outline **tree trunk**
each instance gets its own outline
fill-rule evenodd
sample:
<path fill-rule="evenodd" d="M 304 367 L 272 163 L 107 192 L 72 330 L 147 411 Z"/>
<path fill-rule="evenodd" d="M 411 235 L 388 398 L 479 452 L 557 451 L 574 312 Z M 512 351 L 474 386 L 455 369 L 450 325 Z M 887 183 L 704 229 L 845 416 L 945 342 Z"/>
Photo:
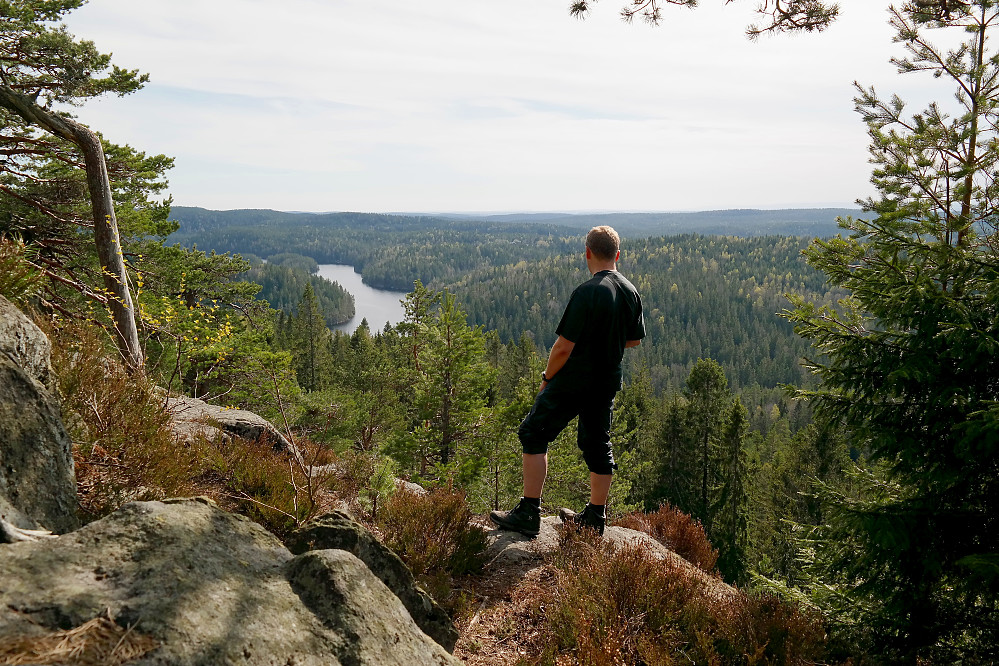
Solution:
<path fill-rule="evenodd" d="M 0 105 L 22 117 L 28 122 L 78 146 L 84 158 L 88 188 L 91 195 L 95 242 L 114 327 L 114 338 L 122 356 L 132 370 L 141 370 L 143 366 L 143 353 L 140 345 L 117 224 L 105 157 L 99 137 L 88 128 L 70 119 L 58 115 L 37 105 L 34 101 L 5 86 L 0 86 Z"/>

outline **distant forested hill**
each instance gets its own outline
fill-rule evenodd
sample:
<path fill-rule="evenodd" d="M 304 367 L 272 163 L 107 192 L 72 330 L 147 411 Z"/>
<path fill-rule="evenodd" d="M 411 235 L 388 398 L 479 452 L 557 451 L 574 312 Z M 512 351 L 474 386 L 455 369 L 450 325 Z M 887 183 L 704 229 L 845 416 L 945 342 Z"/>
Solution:
<path fill-rule="evenodd" d="M 174 208 L 174 217 L 181 221 L 181 230 L 174 239 L 203 248 L 270 256 L 291 251 L 326 263 L 354 264 L 372 286 L 410 291 L 416 278 L 434 290 L 451 289 L 473 323 L 498 332 L 503 341 L 517 340 L 525 333 L 546 348 L 554 341 L 554 330 L 571 290 L 586 278 L 581 228 L 518 221 L 469 220 L 346 213 L 321 215 L 250 211 L 213 212 L 200 209 Z M 680 387 L 697 358 L 714 358 L 724 366 L 733 387 L 773 387 L 781 383 L 800 384 L 810 380 L 798 364 L 809 348 L 777 314 L 786 307 L 785 293 L 800 293 L 814 301 L 833 302 L 838 295 L 827 291 L 822 276 L 807 266 L 800 254 L 810 238 L 794 235 L 709 236 L 696 234 L 624 237 L 620 268 L 643 294 L 649 338 L 640 348 L 628 354 L 632 367 L 645 366 L 656 388 Z M 287 309 L 298 288 L 287 291 L 289 303 L 275 297 Z M 751 213 L 790 214 L 790 211 L 747 211 Z M 583 228 L 604 220 L 589 218 Z"/>
<path fill-rule="evenodd" d="M 271 308 L 284 311 L 287 316 L 295 313 L 307 285 L 312 285 L 316 303 L 325 322 L 331 328 L 349 321 L 355 314 L 354 298 L 339 284 L 313 274 L 301 265 L 308 265 L 304 257 L 275 255 L 268 258 L 268 263 L 263 263 L 254 254 L 246 257 L 251 265 L 249 270 L 236 276 L 237 279 L 249 281 L 261 285 L 261 290 L 255 297 L 267 301 Z"/>
<path fill-rule="evenodd" d="M 832 302 L 837 295 L 827 290 L 822 275 L 807 266 L 800 253 L 809 242 L 802 238 L 783 236 L 744 238 L 685 235 L 625 241 L 619 270 L 633 281 L 643 298 L 649 340 L 628 355 L 633 367 L 644 364 L 657 388 L 681 387 L 697 358 L 713 358 L 723 364 L 734 388 L 758 384 L 769 388 L 782 383 L 802 384 L 811 380 L 798 363 L 810 348 L 777 313 L 788 307 L 784 294 L 797 292 L 816 302 Z M 526 332 L 548 348 L 554 341 L 554 330 L 572 288 L 588 278 L 582 258 L 576 254 L 479 270 L 450 286 L 467 311 L 471 322 L 498 332 L 503 339 L 514 339 Z"/>
<path fill-rule="evenodd" d="M 455 220 L 442 218 L 351 213 L 299 214 L 260 210 L 234 211 L 212 211 L 196 208 L 174 207 L 170 216 L 180 222 L 180 230 L 169 238 L 168 242 L 225 252 L 235 252 L 265 257 L 286 252 L 309 256 L 321 263 L 349 264 L 362 274 L 366 283 L 377 288 L 409 291 L 417 278 L 426 284 L 451 282 L 478 268 L 538 259 L 579 250 L 583 242 L 575 230 L 546 224 L 512 223 Z"/>
<path fill-rule="evenodd" d="M 473 218 L 488 221 L 515 223 L 531 222 L 552 224 L 584 230 L 600 225 L 610 225 L 626 237 L 655 236 L 694 233 L 710 235 L 728 235 L 744 237 L 775 235 L 818 237 L 829 237 L 838 233 L 837 217 L 858 216 L 860 209 L 824 208 L 820 209 L 792 209 L 770 210 L 746 209 L 693 212 L 651 213 L 564 214 L 534 213 L 484 216 Z"/>

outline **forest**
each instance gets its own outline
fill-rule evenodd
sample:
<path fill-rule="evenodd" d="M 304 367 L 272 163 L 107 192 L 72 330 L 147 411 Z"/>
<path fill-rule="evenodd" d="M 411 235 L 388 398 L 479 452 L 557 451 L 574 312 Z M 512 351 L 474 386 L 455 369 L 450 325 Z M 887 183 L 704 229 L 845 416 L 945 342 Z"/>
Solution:
<path fill-rule="evenodd" d="M 750 217 L 742 236 L 662 229 L 665 217 L 615 218 L 626 232 L 619 268 L 643 294 L 648 340 L 627 355 L 626 381 L 616 400 L 612 441 L 618 462 L 609 507 L 611 522 L 679 511 L 709 539 L 713 573 L 788 612 L 759 649 L 772 650 L 806 614 L 822 627 L 810 658 L 758 656 L 769 663 L 996 663 L 999 637 L 999 242 L 996 235 L 999 151 L 999 60 L 984 38 L 999 22 L 999 11 L 990 0 L 949 3 L 928 0 L 896 9 L 892 23 L 906 54 L 898 60 L 902 72 L 934 72 L 960 112 L 949 116 L 934 104 L 910 118 L 902 102 L 858 85 L 856 107 L 868 128 L 875 194 L 839 219 L 836 235 L 812 234 L 832 212 Z M 74 439 L 84 521 L 100 518 L 129 498 L 159 498 L 212 481 L 230 505 L 282 535 L 316 510 L 299 490 L 315 480 L 297 470 L 292 457 L 270 465 L 262 452 L 211 441 L 197 454 L 178 450 L 157 431 L 165 391 L 256 411 L 282 427 L 311 456 L 337 472 L 326 479 L 331 491 L 350 491 L 368 519 L 378 521 L 403 478 L 447 494 L 472 513 L 510 506 L 521 494 L 521 451 L 516 428 L 534 400 L 557 318 L 572 288 L 585 278 L 581 229 L 563 219 L 475 219 L 347 213 L 310 214 L 182 208 L 163 196 L 172 159 L 112 143 L 45 105 L 138 91 L 145 75 L 110 65 L 110 56 L 51 24 L 79 2 L 14 11 L 1 2 L 0 292 L 49 329 L 64 369 L 56 379 Z M 351 263 L 370 285 L 407 291 L 404 321 L 345 335 L 328 327 L 354 310 L 349 294 L 310 275 L 316 263 Z M 588 476 L 570 427 L 554 442 L 542 509 L 583 505 Z M 936 47 L 925 34 L 928 27 L 952 31 L 963 44 L 952 51 Z M 702 663 L 745 663 L 751 654 L 714 655 Z M 633 615 L 613 627 L 627 633 L 648 619 Z M 689 661 L 696 646 L 686 645 L 668 658 Z M 607 662 L 643 663 L 623 650 Z"/>

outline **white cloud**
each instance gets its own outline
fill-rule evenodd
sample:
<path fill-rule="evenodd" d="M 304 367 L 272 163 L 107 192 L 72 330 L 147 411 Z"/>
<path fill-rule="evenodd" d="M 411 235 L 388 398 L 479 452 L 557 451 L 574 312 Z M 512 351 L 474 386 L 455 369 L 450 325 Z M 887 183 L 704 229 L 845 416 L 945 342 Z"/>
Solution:
<path fill-rule="evenodd" d="M 752 16 L 753 0 L 724 7 L 721 0 L 693 11 L 668 6 L 665 26 L 625 25 L 616 18 L 616 0 L 603 0 L 588 21 L 570 19 L 565 2 L 406 0 L 287 0 L 277 3 L 254 0 L 93 0 L 70 17 L 70 29 L 114 54 L 116 63 L 150 72 L 152 84 L 130 98 L 100 100 L 81 109 L 79 117 L 115 140 L 178 158 L 170 185 L 176 203 L 224 208 L 261 207 L 298 210 L 695 209 L 850 201 L 867 193 L 866 136 L 851 104 L 853 78 L 902 89 L 887 60 L 893 51 L 883 9 L 868 0 L 843 0 L 843 19 L 826 33 L 747 41 L 741 32 Z"/>

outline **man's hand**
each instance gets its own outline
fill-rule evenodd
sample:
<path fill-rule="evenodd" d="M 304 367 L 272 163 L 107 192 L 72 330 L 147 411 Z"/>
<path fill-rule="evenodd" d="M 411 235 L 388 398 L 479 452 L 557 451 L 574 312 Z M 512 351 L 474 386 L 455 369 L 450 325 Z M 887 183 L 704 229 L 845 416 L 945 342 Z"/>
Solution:
<path fill-rule="evenodd" d="M 550 379 L 554 377 L 556 373 L 560 371 L 570 356 L 575 345 L 575 343 L 559 335 L 550 352 L 547 365 L 543 374 Z M 543 390 L 548 383 L 543 380 L 540 385 L 539 392 Z"/>
<path fill-rule="evenodd" d="M 630 340 L 626 341 L 625 348 L 631 348 L 639 346 L 641 344 L 641 340 L 637 340 Z"/>

